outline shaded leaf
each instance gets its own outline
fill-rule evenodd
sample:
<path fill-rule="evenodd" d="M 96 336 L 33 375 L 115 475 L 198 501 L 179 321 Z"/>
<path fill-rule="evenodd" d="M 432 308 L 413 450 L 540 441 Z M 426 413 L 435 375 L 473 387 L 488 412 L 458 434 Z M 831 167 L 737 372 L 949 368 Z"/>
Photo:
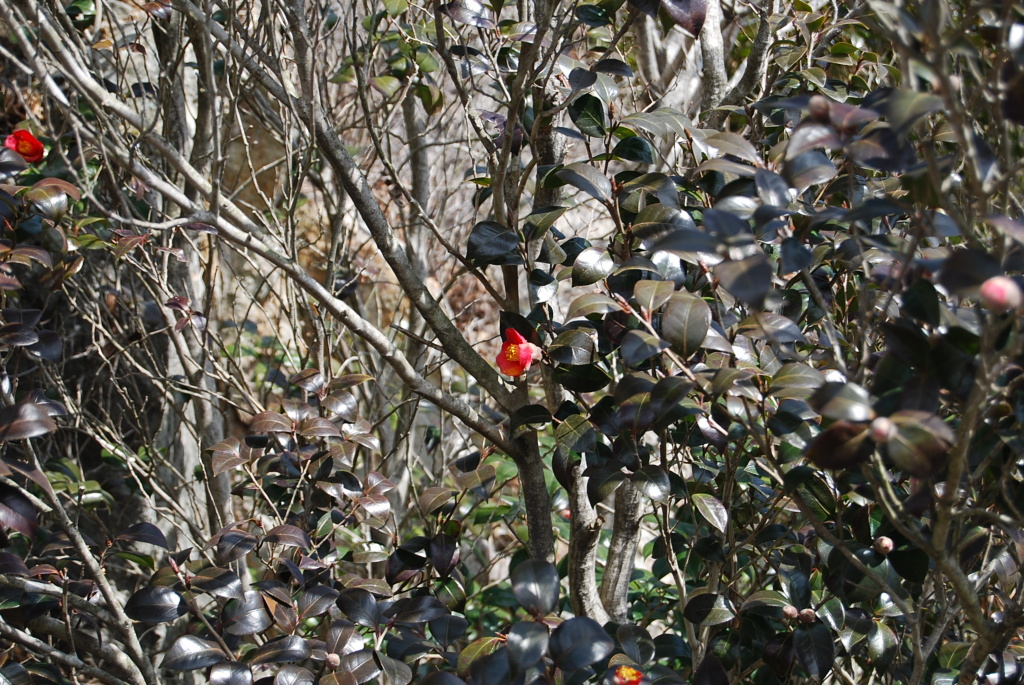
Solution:
<path fill-rule="evenodd" d="M 165 655 L 162 664 L 163 668 L 180 671 L 195 670 L 211 666 L 225 660 L 225 655 L 214 642 L 191 635 L 185 635 L 178 638 Z"/>
<path fill-rule="evenodd" d="M 559 591 L 559 577 L 556 568 L 549 562 L 531 559 L 520 563 L 513 569 L 511 577 L 513 593 L 521 606 L 531 613 L 537 616 L 542 616 L 553 611 L 558 601 Z"/>
<path fill-rule="evenodd" d="M 722 262 L 713 267 L 714 274 L 724 289 L 745 304 L 758 309 L 762 308 L 764 300 L 771 287 L 772 270 L 766 254 L 760 252 L 743 260 Z"/>
<path fill-rule="evenodd" d="M 310 657 L 312 652 L 307 640 L 299 636 L 293 635 L 286 635 L 269 641 L 257 649 L 250 663 L 254 665 L 269 663 L 275 663 L 299 661 Z"/>
<path fill-rule="evenodd" d="M 167 586 L 148 586 L 134 593 L 125 604 L 124 611 L 131 618 L 141 622 L 154 624 L 172 621 L 189 612 L 188 608 L 180 594 Z"/>
<path fill-rule="evenodd" d="M 565 166 L 556 172 L 556 176 L 563 181 L 583 191 L 602 202 L 610 201 L 612 194 L 612 188 L 610 180 L 587 162 L 578 162 Z"/>
<path fill-rule="evenodd" d="M 615 645 L 614 641 L 597 622 L 590 618 L 578 616 L 567 620 L 558 626 L 551 634 L 549 642 L 549 652 L 556 666 L 562 670 L 569 671 L 583 668 L 606 658 L 614 649 Z"/>

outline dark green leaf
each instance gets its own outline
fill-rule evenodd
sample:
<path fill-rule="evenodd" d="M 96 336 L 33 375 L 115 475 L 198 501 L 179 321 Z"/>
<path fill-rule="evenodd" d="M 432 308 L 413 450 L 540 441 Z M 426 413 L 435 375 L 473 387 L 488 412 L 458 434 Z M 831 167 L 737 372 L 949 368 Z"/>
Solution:
<path fill-rule="evenodd" d="M 575 365 L 585 365 L 593 362 L 596 352 L 596 344 L 592 335 L 586 329 L 568 329 L 558 335 L 547 349 L 548 356 L 557 363 Z"/>
<path fill-rule="evenodd" d="M 732 620 L 735 614 L 729 601 L 724 595 L 704 592 L 706 593 L 692 595 L 687 602 L 683 612 L 685 618 L 695 624 L 705 626 L 719 625 Z"/>
<path fill-rule="evenodd" d="M 508 634 L 507 644 L 510 664 L 520 673 L 539 664 L 548 648 L 549 638 L 548 628 L 543 624 L 535 622 L 522 622 L 514 624 Z"/>
<path fill-rule="evenodd" d="M 583 415 L 577 414 L 568 417 L 558 426 L 555 433 L 557 442 L 562 449 L 572 452 L 582 452 L 593 451 L 596 447 L 597 436 L 590 421 Z"/>
<path fill-rule="evenodd" d="M 590 285 L 607 277 L 615 269 L 615 263 L 608 251 L 597 247 L 591 247 L 586 249 L 578 255 L 572 269 L 572 286 Z"/>
<path fill-rule="evenodd" d="M 766 255 L 760 252 L 743 260 L 721 262 L 713 268 L 715 276 L 725 290 L 745 304 L 758 309 L 762 308 L 765 298 L 771 287 L 772 270 Z"/>
<path fill-rule="evenodd" d="M 468 673 L 470 668 L 474 662 L 481 658 L 491 654 L 504 645 L 506 639 L 498 637 L 485 637 L 476 640 L 468 645 L 459 653 L 457 665 L 457 671 L 460 675 L 464 675 Z"/>
<path fill-rule="evenodd" d="M 357 651 L 345 654 L 341 658 L 339 672 L 350 675 L 352 679 L 358 685 L 369 682 L 381 674 L 382 670 L 376 658 L 375 651 L 371 649 L 362 649 Z"/>
<path fill-rule="evenodd" d="M 595 620 L 585 617 L 573 617 L 562 623 L 552 632 L 549 644 L 549 651 L 556 666 L 566 672 L 586 667 L 607 657 L 614 649 L 615 643 Z"/>
<path fill-rule="evenodd" d="M 210 567 L 195 575 L 191 580 L 190 585 L 192 589 L 211 594 L 222 598 L 242 597 L 243 589 L 241 582 L 237 575 L 232 570 L 216 567 Z"/>
<path fill-rule="evenodd" d="M 636 488 L 653 501 L 660 502 L 666 501 L 671 492 L 671 484 L 667 472 L 660 465 L 648 465 L 642 467 L 630 476 L 630 480 Z"/>
<path fill-rule="evenodd" d="M 729 685 L 731 681 L 727 672 L 718 657 L 711 653 L 706 653 L 704 658 L 695 672 L 690 685 Z"/>
<path fill-rule="evenodd" d="M 649 333 L 637 330 L 630 330 L 623 338 L 621 344 L 621 353 L 623 361 L 628 365 L 636 365 L 656 355 L 669 347 L 669 343 Z"/>
<path fill-rule="evenodd" d="M 612 188 L 610 180 L 587 162 L 577 162 L 566 166 L 556 172 L 556 176 L 563 181 L 583 191 L 602 202 L 610 201 L 612 194 Z"/>
<path fill-rule="evenodd" d="M 223 614 L 224 629 L 228 634 L 241 636 L 257 634 L 267 629 L 273 624 L 273 620 L 266 608 L 262 595 L 255 591 L 246 591 L 242 599 L 230 599 L 225 606 Z"/>
<path fill-rule="evenodd" d="M 524 406 L 513 412 L 510 418 L 512 436 L 517 437 L 527 432 L 540 428 L 553 421 L 550 411 L 542 405 L 535 404 Z"/>
<path fill-rule="evenodd" d="M 214 642 L 191 635 L 184 635 L 176 640 L 174 644 L 166 654 L 161 666 L 170 670 L 184 671 L 202 669 L 213 665 L 225 660 L 225 654 Z"/>
<path fill-rule="evenodd" d="M 609 123 L 607 105 L 599 98 L 590 94 L 582 94 L 570 103 L 568 107 L 569 117 L 583 134 L 592 137 L 602 137 L 606 134 Z M 595 76 L 593 81 L 597 81 Z"/>
<path fill-rule="evenodd" d="M 869 393 L 863 388 L 853 383 L 829 382 L 820 387 L 808 400 L 808 404 L 823 416 L 832 419 L 859 422 L 870 420 L 873 415 Z"/>
<path fill-rule="evenodd" d="M 650 312 L 657 310 L 667 302 L 674 292 L 675 284 L 670 281 L 641 280 L 634 285 L 633 298 L 638 305 Z"/>
<path fill-rule="evenodd" d="M 286 635 L 269 641 L 257 649 L 250 663 L 253 665 L 300 661 L 310 657 L 312 652 L 307 640 L 297 635 Z"/>
<path fill-rule="evenodd" d="M 189 612 L 188 608 L 180 594 L 168 587 L 162 586 L 148 586 L 134 593 L 124 606 L 125 613 L 131 618 L 141 622 L 153 624 L 172 621 Z"/>
<path fill-rule="evenodd" d="M 209 678 L 210 685 L 251 685 L 253 681 L 253 675 L 248 665 L 237 662 L 224 662 L 215 665 L 211 670 Z"/>
<path fill-rule="evenodd" d="M 57 427 L 55 423 L 44 408 L 36 404 L 28 402 L 22 402 L 17 404 L 0 409 L 0 442 L 5 442 L 32 438 L 55 431 Z"/>
<path fill-rule="evenodd" d="M 617 159 L 624 161 L 646 164 L 653 164 L 655 161 L 655 152 L 653 146 L 645 139 L 639 136 L 633 136 L 620 141 L 616 145 L 612 152 L 612 156 Z"/>
<path fill-rule="evenodd" d="M 166 538 L 163 533 L 158 527 L 151 523 L 143 521 L 135 524 L 130 527 L 122 534 L 117 537 L 117 540 L 146 543 L 169 549 Z"/>
<path fill-rule="evenodd" d="M 513 593 L 521 606 L 535 616 L 542 616 L 553 611 L 558 602 L 559 590 L 559 577 L 556 568 L 549 562 L 531 559 L 522 562 L 513 569 L 511 577 Z"/>
<path fill-rule="evenodd" d="M 482 221 L 474 226 L 469 236 L 466 255 L 467 259 L 479 265 L 498 264 L 514 265 L 523 263 L 518 251 L 519 239 L 515 232 L 504 226 L 494 221 Z"/>
<path fill-rule="evenodd" d="M 612 381 L 608 373 L 596 365 L 590 364 L 583 366 L 561 365 L 553 372 L 553 380 L 569 391 L 585 393 L 598 391 L 605 387 Z"/>
<path fill-rule="evenodd" d="M 532 302 L 543 303 L 548 301 L 556 295 L 558 290 L 558 280 L 550 274 L 540 269 L 535 269 L 530 272 L 528 280 L 528 286 L 530 289 Z"/>
<path fill-rule="evenodd" d="M 598 293 L 588 293 L 577 298 L 570 304 L 566 318 L 566 321 L 581 317 L 585 317 L 594 314 L 605 314 L 621 310 L 621 306 L 614 300 L 606 295 Z"/>
<path fill-rule="evenodd" d="M 661 335 L 672 345 L 673 349 L 685 358 L 692 356 L 700 347 L 706 338 L 711 322 L 712 314 L 709 306 L 704 300 L 686 292 L 679 292 L 672 295 L 662 316 Z"/>
<path fill-rule="evenodd" d="M 831 671 L 835 656 L 834 645 L 830 630 L 823 624 L 814 622 L 814 624 L 798 626 L 794 631 L 793 638 L 793 646 L 798 660 L 812 678 L 821 680 Z"/>
<path fill-rule="evenodd" d="M 727 529 L 729 516 L 728 511 L 720 501 L 712 495 L 704 493 L 695 493 L 692 497 L 693 502 L 704 519 L 708 521 L 712 526 L 724 534 Z"/>

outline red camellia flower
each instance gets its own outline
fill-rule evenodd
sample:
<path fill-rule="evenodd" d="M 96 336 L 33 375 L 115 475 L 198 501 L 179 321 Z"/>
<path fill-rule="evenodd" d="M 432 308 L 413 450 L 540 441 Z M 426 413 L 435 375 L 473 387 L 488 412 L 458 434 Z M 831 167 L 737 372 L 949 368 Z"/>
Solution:
<path fill-rule="evenodd" d="M 541 351 L 539 347 L 527 341 L 525 337 L 516 330 L 509 328 L 505 332 L 503 345 L 497 359 L 497 365 L 503 374 L 514 377 L 523 376 L 533 363 L 541 357 Z"/>
<path fill-rule="evenodd" d="M 616 668 L 613 682 L 617 685 L 639 685 L 645 681 L 644 674 L 638 669 L 628 666 L 623 665 Z"/>
<path fill-rule="evenodd" d="M 16 152 L 28 162 L 33 163 L 40 161 L 44 155 L 44 145 L 28 130 L 20 129 L 7 136 L 5 140 L 5 146 L 10 149 Z"/>

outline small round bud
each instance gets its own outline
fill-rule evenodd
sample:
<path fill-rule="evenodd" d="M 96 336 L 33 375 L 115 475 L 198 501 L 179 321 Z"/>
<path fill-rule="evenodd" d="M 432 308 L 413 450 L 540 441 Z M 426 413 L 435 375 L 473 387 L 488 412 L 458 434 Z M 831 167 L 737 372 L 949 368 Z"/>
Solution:
<path fill-rule="evenodd" d="M 892 552 L 894 548 L 894 544 L 890 537 L 885 536 L 881 536 L 876 538 L 873 544 L 873 549 L 879 554 L 885 556 Z"/>
<path fill-rule="evenodd" d="M 994 276 L 985 281 L 980 287 L 980 297 L 982 305 L 989 310 L 998 313 L 1019 309 L 1024 302 L 1024 296 L 1019 285 L 1012 279 L 1005 276 Z"/>
<path fill-rule="evenodd" d="M 802 623 L 809 624 L 816 622 L 817 618 L 816 614 L 813 609 L 807 608 L 800 611 L 798 615 L 799 619 Z"/>
<path fill-rule="evenodd" d="M 785 605 L 782 609 L 782 613 L 785 618 L 791 620 L 797 618 L 800 612 L 795 606 L 791 605 Z"/>
<path fill-rule="evenodd" d="M 894 422 L 890 419 L 886 417 L 878 417 L 871 422 L 869 436 L 874 442 L 883 444 L 887 443 L 895 437 L 897 433 L 897 428 Z"/>
<path fill-rule="evenodd" d="M 828 99 L 820 95 L 815 95 L 810 98 L 808 105 L 809 117 L 815 121 L 822 123 L 830 123 L 830 103 Z"/>
<path fill-rule="evenodd" d="M 331 669 L 336 669 L 340 666 L 341 662 L 340 655 L 331 652 L 326 654 L 326 659 L 325 659 L 327 667 Z"/>

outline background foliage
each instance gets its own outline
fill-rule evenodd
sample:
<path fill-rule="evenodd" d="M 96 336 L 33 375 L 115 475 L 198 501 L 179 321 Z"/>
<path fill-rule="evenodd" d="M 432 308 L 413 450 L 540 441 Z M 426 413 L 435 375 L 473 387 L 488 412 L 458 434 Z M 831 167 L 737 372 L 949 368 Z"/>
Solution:
<path fill-rule="evenodd" d="M 1014 3 L 652 0 L 384 3 L 173 1 L 130 6 L 103 0 L 18 0 L 0 6 L 3 35 L 0 279 L 0 528 L 0 675 L 9 682 L 375 683 L 1016 683 L 1023 680 L 1021 402 L 1021 125 L 1024 121 L 1024 16 Z"/>

